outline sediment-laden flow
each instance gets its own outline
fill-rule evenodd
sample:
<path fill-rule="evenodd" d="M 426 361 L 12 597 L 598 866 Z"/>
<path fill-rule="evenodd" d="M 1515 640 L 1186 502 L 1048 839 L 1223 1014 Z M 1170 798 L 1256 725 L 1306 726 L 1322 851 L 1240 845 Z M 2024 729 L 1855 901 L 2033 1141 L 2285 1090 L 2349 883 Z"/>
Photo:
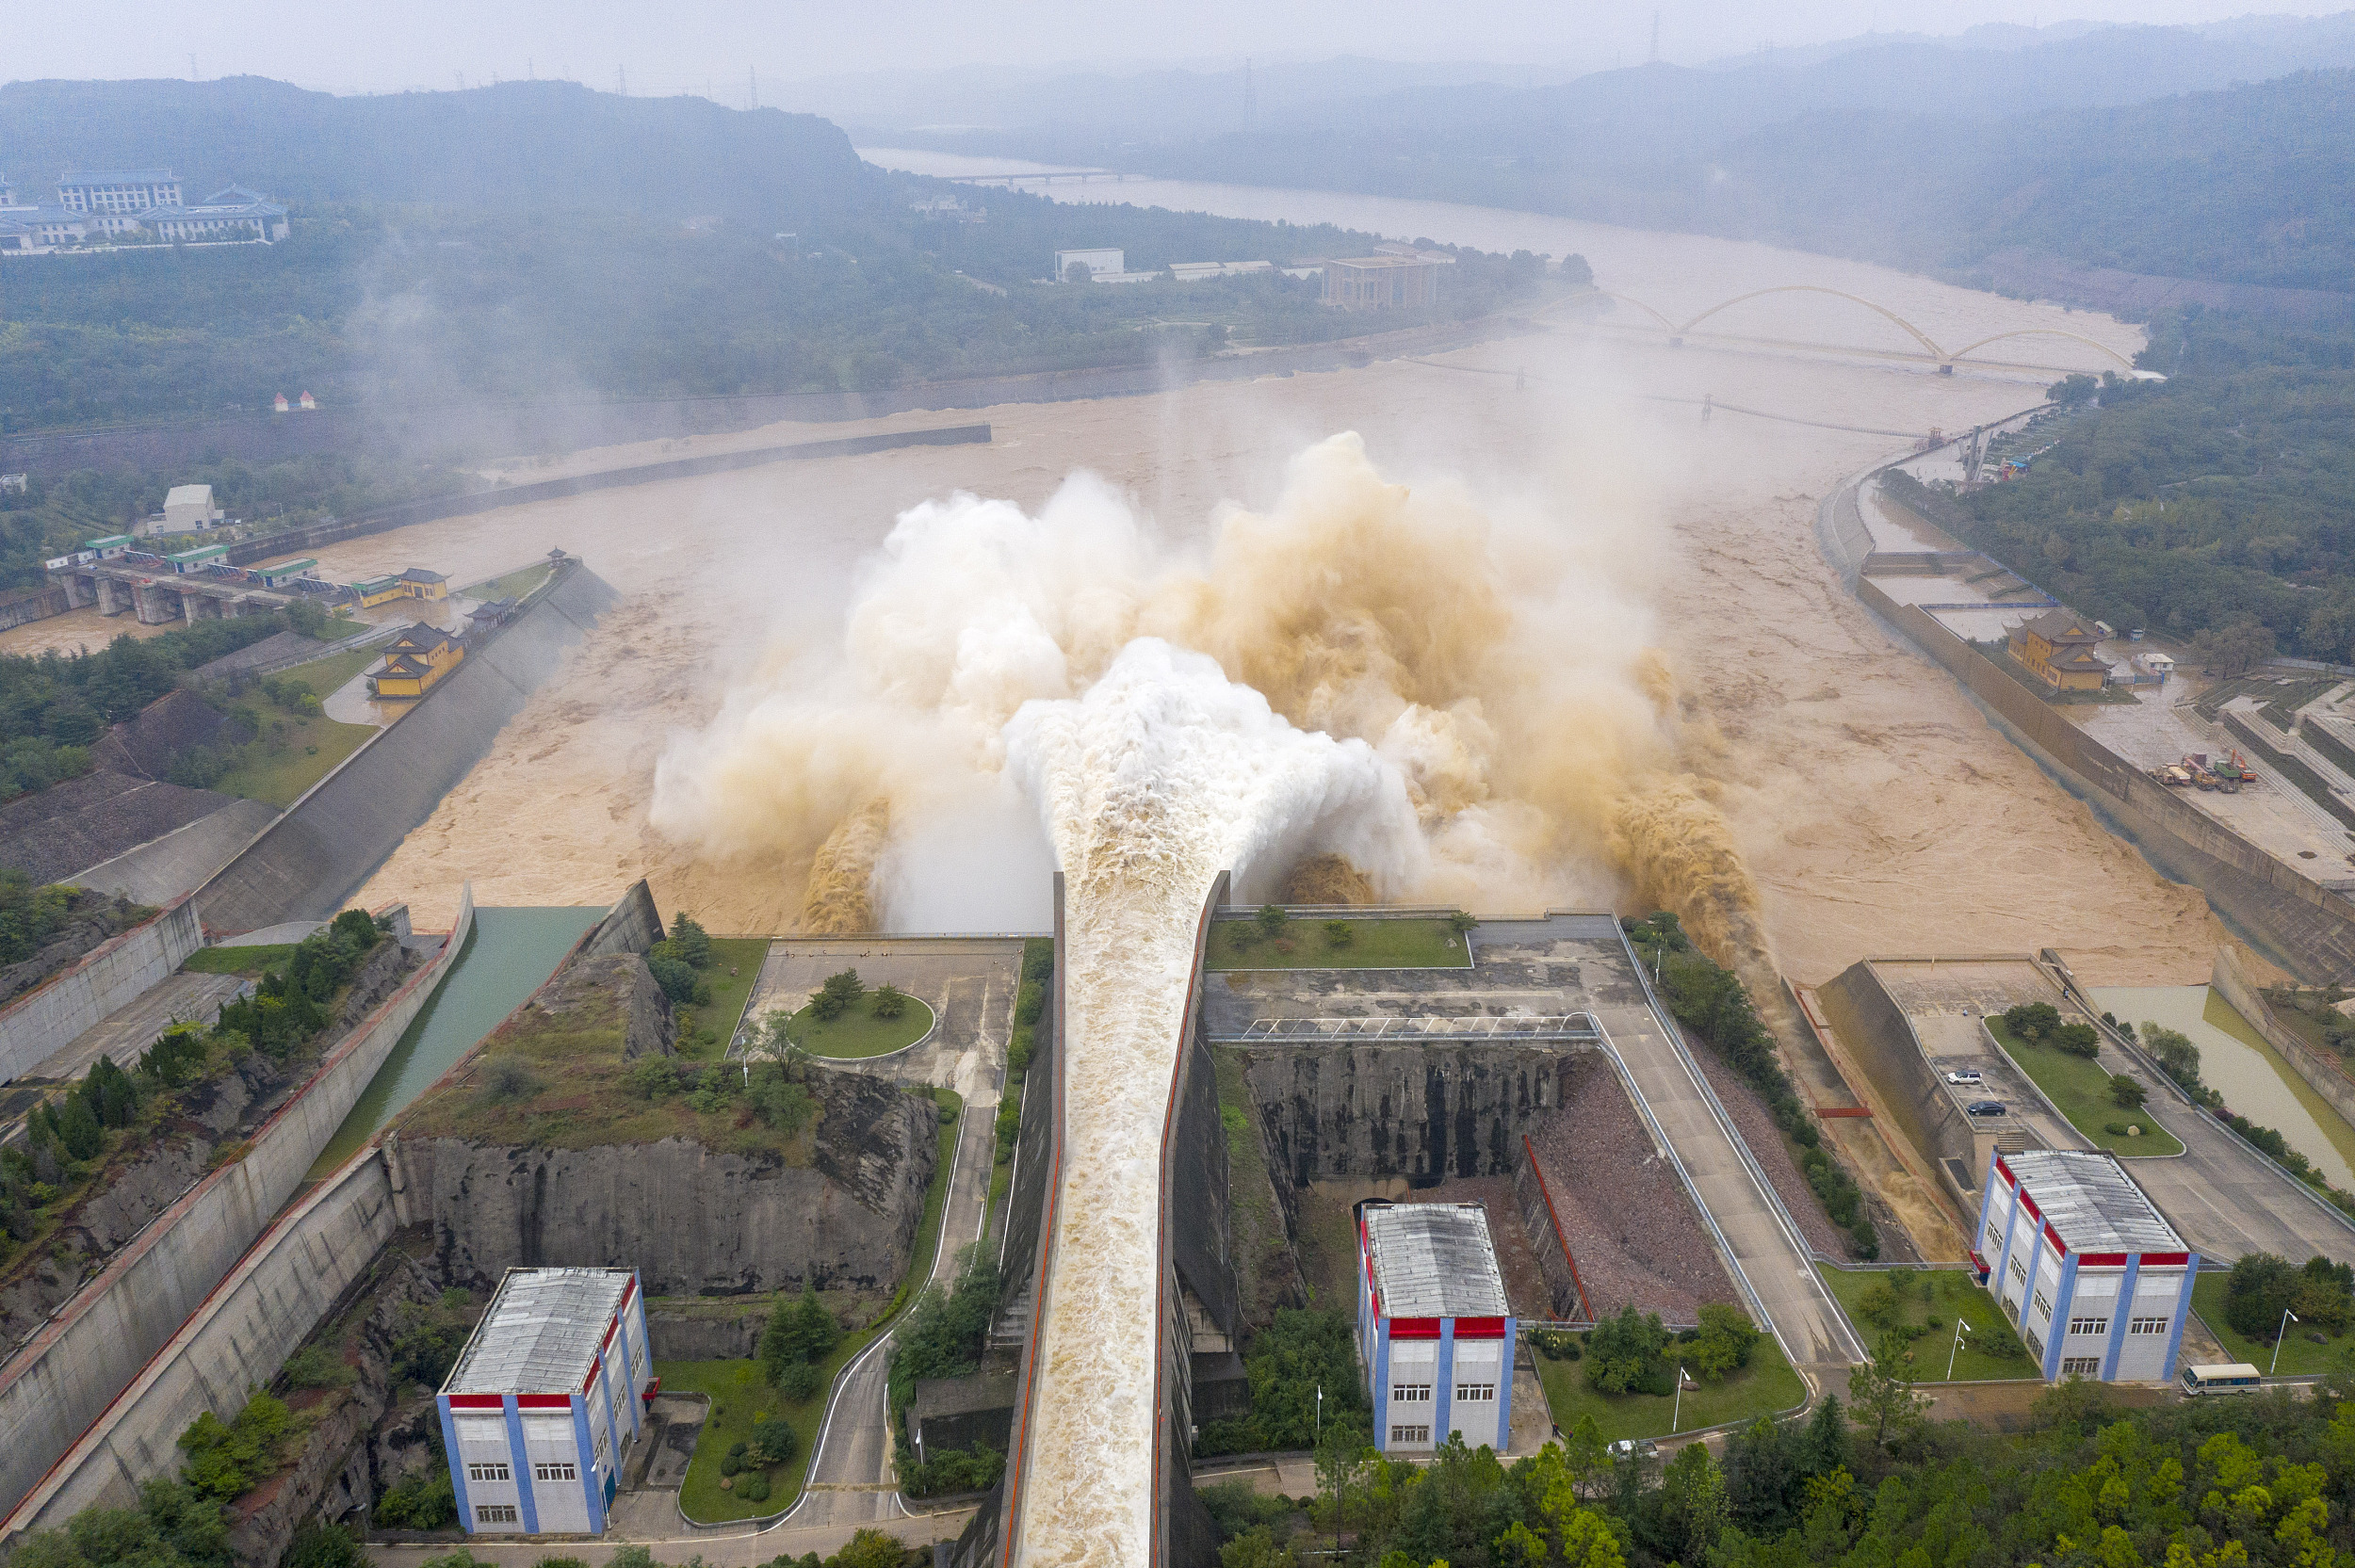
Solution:
<path fill-rule="evenodd" d="M 1402 788 L 1367 745 L 1292 729 L 1255 692 L 1230 683 L 1211 659 L 1140 639 L 1082 698 L 1026 705 L 1007 732 L 1010 761 L 1044 811 L 1065 880 L 1065 1134 L 1051 1267 L 1034 1348 L 1038 1371 L 1021 1499 L 1021 1560 L 1032 1564 L 1144 1564 L 1148 1559 L 1154 1428 L 1156 1258 L 1161 1140 L 1194 966 L 1197 915 L 1220 868 L 1245 877 L 1322 846 L 1372 864 L 1404 852 L 1418 830 Z"/>

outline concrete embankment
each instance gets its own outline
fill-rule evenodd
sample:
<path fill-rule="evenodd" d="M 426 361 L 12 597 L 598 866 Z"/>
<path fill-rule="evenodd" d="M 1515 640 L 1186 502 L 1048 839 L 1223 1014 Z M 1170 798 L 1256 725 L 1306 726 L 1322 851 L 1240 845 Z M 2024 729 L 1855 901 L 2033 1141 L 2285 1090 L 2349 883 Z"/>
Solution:
<path fill-rule="evenodd" d="M 2355 982 L 2355 903 L 2310 880 L 2174 794 L 2088 734 L 1924 609 L 1896 601 L 1860 571 L 1854 484 L 1827 500 L 1819 517 L 1818 538 L 1828 561 L 1851 583 L 1860 601 L 1957 678 L 2028 753 L 2095 808 L 2167 876 L 2201 887 L 2219 913 L 2250 935 L 2273 960 L 2310 982 Z"/>
<path fill-rule="evenodd" d="M 1961 1213 L 1974 1212 L 1978 1179 L 1993 1139 L 1976 1134 L 1943 1086 L 1916 1031 L 1869 959 L 1857 962 L 1812 994 L 1833 1029 L 1866 1074 L 1898 1132 L 1936 1170 Z"/>
<path fill-rule="evenodd" d="M 292 920 L 329 918 L 489 750 L 496 735 L 619 595 L 584 565 L 574 560 L 540 590 L 515 622 L 466 657 L 409 712 L 334 769 L 193 896 L 204 927 L 215 935 L 240 933 Z"/>
<path fill-rule="evenodd" d="M 197 907 L 185 899 L 144 923 L 112 938 L 0 1012 L 0 1083 L 21 1076 L 175 971 L 203 942 Z"/>
<path fill-rule="evenodd" d="M 22 1526 L 20 1505 L 37 1485 L 72 1479 L 51 1471 L 114 1403 L 134 1376 L 183 1328 L 297 1190 L 306 1172 L 464 946 L 472 916 L 471 889 L 463 893 L 456 927 L 432 960 L 327 1055 L 315 1075 L 257 1131 L 246 1155 L 213 1171 L 133 1240 L 0 1370 L 0 1506 L 13 1511 L 0 1534 Z M 140 1452 L 158 1456 L 155 1467 L 127 1473 L 131 1484 L 167 1471 L 179 1429 L 136 1433 Z M 244 1398 L 249 1381 L 238 1375 L 205 1383 L 212 1409 L 229 1415 Z M 290 1350 L 317 1318 L 315 1314 L 288 1325 Z"/>
<path fill-rule="evenodd" d="M 2210 983 L 2269 1043 L 2296 1074 L 2349 1123 L 2355 1124 L 2355 1079 L 2339 1060 L 2298 1039 L 2275 1020 L 2253 981 L 2233 949 L 2218 947 Z"/>

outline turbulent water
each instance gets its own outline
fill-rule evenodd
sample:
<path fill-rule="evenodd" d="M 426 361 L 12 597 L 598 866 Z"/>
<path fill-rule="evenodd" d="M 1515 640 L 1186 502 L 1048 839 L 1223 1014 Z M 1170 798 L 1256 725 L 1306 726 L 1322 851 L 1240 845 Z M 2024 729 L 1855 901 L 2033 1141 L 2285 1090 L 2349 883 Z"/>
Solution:
<path fill-rule="evenodd" d="M 1174 548 L 1101 480 L 1076 475 L 1038 514 L 966 494 L 909 509 L 860 581 L 838 656 L 778 664 L 730 695 L 711 727 L 675 742 L 658 766 L 653 826 L 714 856 L 800 852 L 812 863 L 802 920 L 807 929 L 936 929 L 941 882 L 1035 891 L 1026 835 L 1065 873 L 1065 1151 L 1022 1504 L 1026 1562 L 1143 1563 L 1150 1513 L 1158 1164 L 1200 907 L 1222 868 L 1247 902 L 1291 887 L 1324 898 L 1425 897 L 1492 910 L 1633 898 L 1682 912 L 1697 937 L 1730 958 L 1765 958 L 1755 890 L 1692 756 L 1708 752 L 1710 731 L 1682 715 L 1632 565 L 1630 509 L 1568 487 L 1549 495 L 1475 497 L 1464 485 L 1391 483 L 1347 433 L 1299 453 L 1271 509 L 1221 509 L 1205 550 Z"/>
<path fill-rule="evenodd" d="M 1312 843 L 1374 865 L 1412 852 L 1417 824 L 1399 780 L 1364 743 L 1297 731 L 1206 657 L 1144 639 L 1129 645 L 1081 699 L 1027 705 L 1008 731 L 1010 761 L 1045 809 L 1065 881 L 1065 1138 L 1052 1269 L 1035 1352 L 1039 1368 L 1020 1525 L 1025 1563 L 1145 1563 L 1148 1555 L 1156 1355 L 1154 1312 L 1159 1162 L 1168 1095 L 1181 1038 L 1198 913 L 1218 872 L 1286 865 Z"/>

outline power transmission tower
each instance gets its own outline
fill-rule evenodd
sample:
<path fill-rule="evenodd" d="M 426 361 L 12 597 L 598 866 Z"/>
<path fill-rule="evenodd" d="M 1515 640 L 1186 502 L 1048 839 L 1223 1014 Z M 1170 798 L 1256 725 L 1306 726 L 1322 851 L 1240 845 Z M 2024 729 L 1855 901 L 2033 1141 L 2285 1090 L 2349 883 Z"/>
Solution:
<path fill-rule="evenodd" d="M 201 80 L 198 71 L 196 56 L 192 52 L 187 56 L 189 77 L 191 81 Z"/>
<path fill-rule="evenodd" d="M 1251 59 L 1247 56 L 1244 68 L 1243 116 L 1243 127 L 1247 132 L 1254 127 L 1256 117 L 1256 78 Z"/>
<path fill-rule="evenodd" d="M 749 100 L 749 107 L 755 111 L 758 108 L 756 68 L 748 66 Z"/>
<path fill-rule="evenodd" d="M 617 66 L 617 95 L 627 96 L 626 73 L 625 66 Z"/>
<path fill-rule="evenodd" d="M 1657 63 L 1660 59 L 1660 33 L 1661 12 L 1655 8 L 1652 18 L 1649 52 L 1648 58 L 1648 63 Z"/>

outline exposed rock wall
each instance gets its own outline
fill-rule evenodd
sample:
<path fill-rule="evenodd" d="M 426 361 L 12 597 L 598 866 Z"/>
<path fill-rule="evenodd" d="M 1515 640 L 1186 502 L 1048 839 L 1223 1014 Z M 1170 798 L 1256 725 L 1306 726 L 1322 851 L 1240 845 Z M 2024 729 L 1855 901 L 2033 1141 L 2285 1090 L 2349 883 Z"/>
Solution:
<path fill-rule="evenodd" d="M 398 1242 L 380 1255 L 377 1275 L 350 1312 L 343 1334 L 328 1340 L 352 1379 L 345 1388 L 292 1391 L 284 1397 L 298 1414 L 316 1412 L 293 1460 L 282 1471 L 231 1504 L 229 1545 L 239 1568 L 276 1568 L 300 1523 L 315 1516 L 333 1522 L 363 1512 L 372 1500 L 379 1447 L 377 1429 L 394 1399 L 392 1347 L 400 1331 L 403 1307 L 430 1305 L 439 1293 L 423 1269 L 398 1250 Z M 405 1470 L 406 1449 L 389 1450 Z"/>
<path fill-rule="evenodd" d="M 654 1357 L 658 1360 L 694 1360 L 744 1359 L 755 1356 L 767 1316 L 764 1310 L 717 1317 L 686 1313 L 649 1310 L 647 1316 L 648 1340 Z"/>
<path fill-rule="evenodd" d="M 136 923 L 143 913 L 126 900 L 101 893 L 84 892 L 70 896 L 67 915 L 37 952 L 15 963 L 0 968 L 0 1002 L 6 1002 L 31 989 Z"/>
<path fill-rule="evenodd" d="M 634 950 L 609 955 L 575 958 L 526 1003 L 527 1008 L 549 1014 L 570 1014 L 609 1002 L 623 1022 L 622 1059 L 629 1061 L 648 1054 L 675 1056 L 676 1023 L 673 1006 L 655 978 L 645 959 Z"/>
<path fill-rule="evenodd" d="M 487 1288 L 511 1266 L 637 1267 L 650 1295 L 723 1295 L 803 1287 L 889 1290 L 907 1267 L 937 1155 L 934 1104 L 865 1074 L 816 1074 L 811 1087 L 820 1105 L 809 1164 L 796 1167 L 778 1156 L 723 1153 L 682 1138 L 578 1149 L 485 1145 L 452 1137 L 387 1140 L 404 1220 L 429 1220 L 433 1228 L 437 1275 L 447 1284 Z"/>
<path fill-rule="evenodd" d="M 1520 1157 L 1520 1139 L 1543 1111 L 1561 1104 L 1568 1063 L 1584 1052 L 1557 1045 L 1369 1045 L 1306 1048 L 1239 1047 L 1246 1064 L 1246 1080 L 1268 1138 L 1278 1194 L 1290 1211 L 1289 1187 L 1338 1176 L 1403 1176 L 1421 1186 L 1450 1176 L 1511 1175 Z"/>

